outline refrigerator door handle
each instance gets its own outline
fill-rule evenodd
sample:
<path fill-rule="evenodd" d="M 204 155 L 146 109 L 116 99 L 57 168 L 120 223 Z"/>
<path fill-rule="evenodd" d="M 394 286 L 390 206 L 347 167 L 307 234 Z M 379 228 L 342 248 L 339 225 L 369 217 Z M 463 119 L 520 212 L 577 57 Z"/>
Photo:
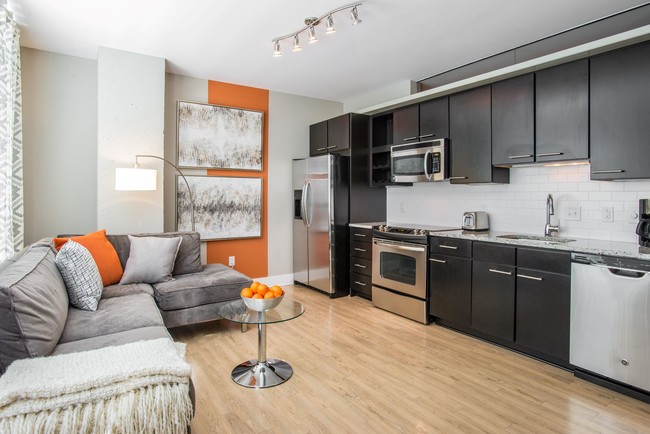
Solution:
<path fill-rule="evenodd" d="M 307 184 L 306 181 L 302 188 L 302 192 L 300 206 L 300 216 L 306 228 L 308 226 L 306 218 L 306 192 Z"/>
<path fill-rule="evenodd" d="M 312 223 L 308 210 L 309 208 L 311 197 L 311 184 L 308 180 L 303 187 L 303 201 L 302 199 L 303 206 L 303 220 L 307 228 L 310 228 Z"/>

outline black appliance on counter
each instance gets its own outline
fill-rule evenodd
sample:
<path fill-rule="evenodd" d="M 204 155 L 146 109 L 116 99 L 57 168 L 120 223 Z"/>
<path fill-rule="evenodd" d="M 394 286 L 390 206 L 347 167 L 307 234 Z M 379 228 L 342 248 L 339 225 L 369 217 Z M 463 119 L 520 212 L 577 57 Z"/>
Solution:
<path fill-rule="evenodd" d="M 636 232 L 639 237 L 639 245 L 646 247 L 650 247 L 650 199 L 639 199 L 639 222 L 637 225 Z"/>

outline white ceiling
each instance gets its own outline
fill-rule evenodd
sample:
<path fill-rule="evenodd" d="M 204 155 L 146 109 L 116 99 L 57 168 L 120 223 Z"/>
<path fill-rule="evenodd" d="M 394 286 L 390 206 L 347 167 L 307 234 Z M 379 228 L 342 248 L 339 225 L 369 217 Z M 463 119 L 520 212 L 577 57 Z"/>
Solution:
<path fill-rule="evenodd" d="M 334 15 L 337 33 L 325 36 L 323 23 L 317 29 L 320 41 L 310 46 L 303 35 L 303 52 L 293 53 L 288 41 L 282 42 L 283 58 L 272 58 L 272 39 L 292 32 L 303 26 L 304 17 L 321 15 L 335 8 L 349 3 L 345 0 L 85 0 L 7 0 L 8 5 L 22 29 L 20 45 L 54 52 L 95 59 L 98 45 L 165 58 L 169 72 L 200 78 L 229 82 L 307 96 L 342 101 L 394 83 L 420 79 L 646 2 L 634 0 L 366 0 L 358 9 L 362 24 L 352 28 L 348 10 Z"/>

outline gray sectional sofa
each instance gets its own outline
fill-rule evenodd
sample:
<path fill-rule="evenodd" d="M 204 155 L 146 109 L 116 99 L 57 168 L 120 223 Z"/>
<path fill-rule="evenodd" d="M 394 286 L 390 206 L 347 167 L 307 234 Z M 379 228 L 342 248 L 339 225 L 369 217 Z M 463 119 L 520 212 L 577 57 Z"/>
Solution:
<path fill-rule="evenodd" d="M 0 265 L 0 375 L 13 360 L 24 358 L 83 351 L 133 342 L 164 337 L 171 338 L 166 328 L 219 319 L 218 311 L 221 305 L 239 297 L 240 290 L 252 282 L 248 277 L 221 264 L 201 265 L 199 233 L 194 232 L 138 235 L 142 236 L 182 237 L 172 274 L 173 280 L 152 285 L 146 284 L 112 285 L 104 287 L 97 311 L 83 311 L 70 306 L 65 286 L 54 260 L 56 253 L 50 239 L 44 239 L 27 247 Z M 129 256 L 129 240 L 127 235 L 107 235 L 108 240 L 113 244 L 124 267 Z"/>

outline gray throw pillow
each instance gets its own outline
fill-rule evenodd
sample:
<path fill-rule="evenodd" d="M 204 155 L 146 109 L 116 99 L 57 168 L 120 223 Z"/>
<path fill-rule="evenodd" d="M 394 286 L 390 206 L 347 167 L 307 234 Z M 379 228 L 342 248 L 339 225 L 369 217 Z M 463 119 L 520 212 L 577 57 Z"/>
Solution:
<path fill-rule="evenodd" d="M 129 235 L 130 247 L 129 257 L 126 263 L 124 273 L 119 284 L 144 283 L 155 283 L 172 280 L 171 275 L 175 260 L 177 254 L 183 237 L 164 238 L 158 237 L 137 237 Z"/>
<path fill-rule="evenodd" d="M 103 287 L 102 279 L 95 261 L 87 248 L 72 240 L 68 240 L 63 246 L 56 256 L 55 261 L 56 265 L 60 272 L 66 287 L 71 305 L 81 310 L 96 311 L 102 293 Z"/>

